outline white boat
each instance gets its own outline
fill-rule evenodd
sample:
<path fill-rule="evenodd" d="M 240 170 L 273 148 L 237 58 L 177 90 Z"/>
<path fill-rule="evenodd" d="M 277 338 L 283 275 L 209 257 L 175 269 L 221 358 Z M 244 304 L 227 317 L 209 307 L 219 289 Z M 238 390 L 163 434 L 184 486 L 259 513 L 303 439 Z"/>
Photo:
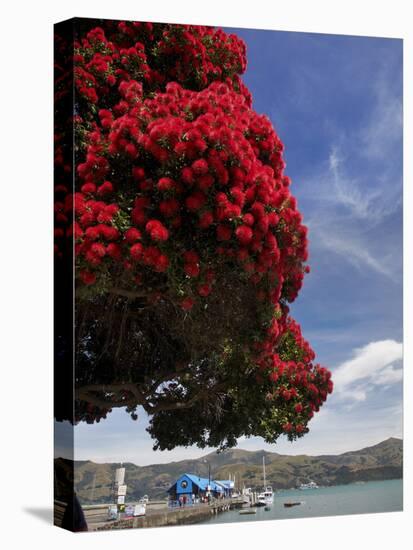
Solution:
<path fill-rule="evenodd" d="M 240 515 L 243 515 L 256 514 L 256 510 L 253 508 L 244 508 L 246 509 L 241 509 L 239 512 Z"/>
<path fill-rule="evenodd" d="M 318 489 L 319 488 L 317 484 L 315 482 L 311 481 L 308 483 L 302 483 L 299 487 L 300 490 L 314 489 Z"/>
<path fill-rule="evenodd" d="M 268 507 L 272 505 L 273 503 L 274 496 L 273 491 L 271 486 L 266 486 L 265 460 L 265 458 L 263 455 L 263 472 L 264 488 L 263 492 L 259 493 L 257 497 L 256 507 L 257 506 L 264 506 Z"/>
<path fill-rule="evenodd" d="M 257 496 L 257 506 L 271 506 L 273 503 L 273 497 L 274 499 L 273 491 L 271 486 L 267 486 L 264 491 Z"/>

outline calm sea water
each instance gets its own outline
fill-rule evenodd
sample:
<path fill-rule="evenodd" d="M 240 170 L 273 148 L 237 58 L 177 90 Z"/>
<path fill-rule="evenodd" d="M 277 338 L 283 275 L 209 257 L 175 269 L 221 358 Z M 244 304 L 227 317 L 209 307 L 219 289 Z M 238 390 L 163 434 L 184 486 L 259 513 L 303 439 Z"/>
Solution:
<path fill-rule="evenodd" d="M 401 511 L 403 506 L 403 489 L 402 480 L 387 480 L 376 482 L 369 482 L 362 484 L 354 484 L 329 487 L 322 487 L 318 489 L 278 491 L 275 495 L 273 505 L 270 511 L 266 511 L 262 508 L 257 508 L 257 513 L 253 515 L 240 515 L 238 510 L 221 513 L 203 523 L 227 523 L 243 521 L 252 521 L 308 517 L 313 517 L 341 515 Z M 290 508 L 284 508 L 284 502 L 300 501 L 304 504 Z"/>

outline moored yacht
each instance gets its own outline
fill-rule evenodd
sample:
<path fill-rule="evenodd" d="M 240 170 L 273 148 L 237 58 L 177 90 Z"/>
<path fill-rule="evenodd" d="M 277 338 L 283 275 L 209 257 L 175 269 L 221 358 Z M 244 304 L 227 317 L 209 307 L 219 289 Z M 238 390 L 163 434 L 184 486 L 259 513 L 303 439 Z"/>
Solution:
<path fill-rule="evenodd" d="M 273 491 L 271 486 L 266 486 L 266 481 L 265 462 L 265 458 L 263 455 L 263 471 L 264 489 L 262 492 L 258 494 L 257 499 L 256 505 L 259 506 L 264 506 L 268 507 L 272 505 L 274 496 Z"/>

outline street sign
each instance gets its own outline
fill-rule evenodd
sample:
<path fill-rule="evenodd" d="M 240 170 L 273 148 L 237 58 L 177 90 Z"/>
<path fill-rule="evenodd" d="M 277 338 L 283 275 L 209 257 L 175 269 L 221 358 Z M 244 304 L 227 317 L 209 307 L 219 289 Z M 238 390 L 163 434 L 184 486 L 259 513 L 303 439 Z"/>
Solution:
<path fill-rule="evenodd" d="M 127 489 L 127 485 L 125 484 L 123 485 L 119 485 L 118 488 L 117 492 L 118 496 L 126 496 Z"/>
<path fill-rule="evenodd" d="M 125 496 L 123 495 L 119 496 L 118 495 L 117 504 L 125 504 Z"/>

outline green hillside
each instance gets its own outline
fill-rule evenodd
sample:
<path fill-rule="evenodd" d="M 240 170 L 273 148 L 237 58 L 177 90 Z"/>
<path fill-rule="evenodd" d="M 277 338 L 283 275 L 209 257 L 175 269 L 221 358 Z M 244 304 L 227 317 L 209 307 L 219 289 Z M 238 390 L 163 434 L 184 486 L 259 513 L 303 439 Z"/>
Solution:
<path fill-rule="evenodd" d="M 262 451 L 247 451 L 239 449 L 231 449 L 219 454 L 211 453 L 200 459 L 145 466 L 141 467 L 131 463 L 123 463 L 126 470 L 125 482 L 128 486 L 128 500 L 135 500 L 147 494 L 153 499 L 163 499 L 167 496 L 166 491 L 182 473 L 194 473 L 204 477 L 208 477 L 208 467 L 204 459 L 210 463 L 212 477 L 216 479 L 227 479 L 235 475 L 237 488 L 244 486 L 258 490 L 262 489 L 262 457 L 265 456 L 267 483 L 278 489 L 294 487 L 303 482 L 314 481 L 320 485 L 330 485 L 351 483 L 357 481 L 392 479 L 402 477 L 402 460 L 403 444 L 401 439 L 391 438 L 374 446 L 338 455 L 309 456 L 305 455 L 292 456 Z M 75 466 L 75 482 L 76 490 L 82 503 L 105 502 L 110 501 L 110 489 L 115 470 L 120 465 L 115 463 L 99 464 L 89 461 L 76 461 Z M 64 468 L 66 462 L 62 459 L 57 459 L 57 468 Z"/>

